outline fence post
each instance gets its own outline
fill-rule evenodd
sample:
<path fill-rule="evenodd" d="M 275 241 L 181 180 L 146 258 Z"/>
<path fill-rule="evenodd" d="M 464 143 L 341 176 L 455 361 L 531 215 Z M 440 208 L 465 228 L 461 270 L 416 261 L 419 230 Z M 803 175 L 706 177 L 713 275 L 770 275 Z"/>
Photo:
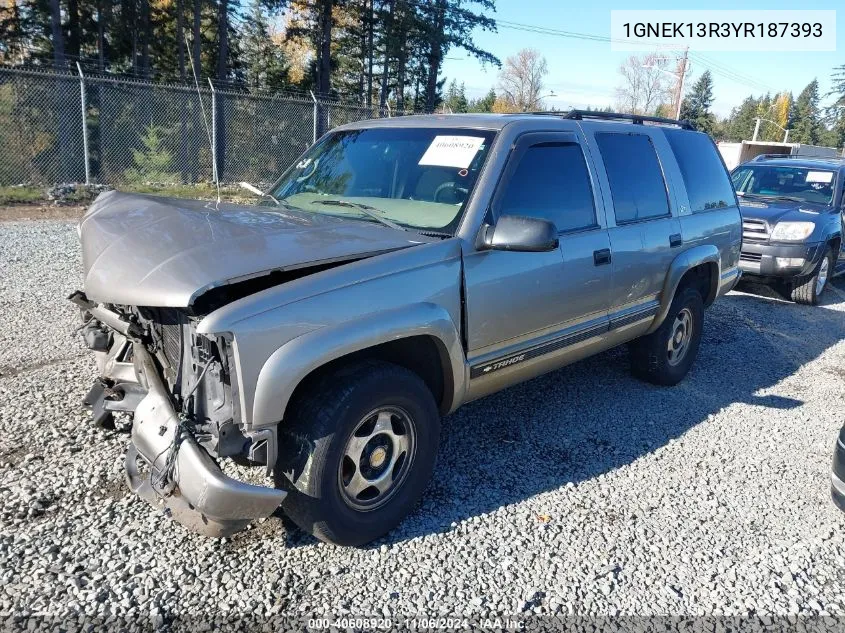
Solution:
<path fill-rule="evenodd" d="M 309 91 L 312 97 L 313 103 L 313 123 L 312 144 L 316 142 L 317 138 L 318 120 L 318 103 L 314 94 L 313 91 Z"/>
<path fill-rule="evenodd" d="M 211 89 L 212 102 L 211 106 L 212 112 L 212 137 L 211 141 L 212 147 L 212 163 L 213 179 L 215 184 L 219 184 L 217 161 L 218 163 L 217 132 L 217 114 L 216 91 L 210 78 L 208 78 L 208 82 Z"/>
<path fill-rule="evenodd" d="M 87 124 L 87 99 L 84 75 L 80 63 L 76 62 L 77 67 L 80 80 L 81 102 L 82 125 L 83 143 L 85 182 L 86 185 L 90 185 L 90 167 L 89 144 Z"/>

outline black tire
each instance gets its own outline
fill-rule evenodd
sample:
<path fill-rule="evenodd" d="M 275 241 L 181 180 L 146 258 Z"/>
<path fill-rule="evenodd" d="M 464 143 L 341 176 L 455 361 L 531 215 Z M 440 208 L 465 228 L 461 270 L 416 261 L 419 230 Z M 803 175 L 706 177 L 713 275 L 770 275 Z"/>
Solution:
<path fill-rule="evenodd" d="M 370 542 L 394 528 L 415 507 L 429 483 L 434 467 L 439 444 L 440 416 L 432 393 L 418 375 L 400 366 L 374 361 L 350 366 L 328 374 L 313 384 L 291 404 L 291 413 L 280 426 L 278 458 L 275 477 L 277 486 L 289 491 L 281 509 L 300 527 L 321 540 L 338 545 L 355 546 Z M 393 491 L 374 509 L 352 508 L 343 487 L 343 469 L 351 463 L 344 455 L 353 434 L 369 413 L 386 408 L 407 414 L 407 421 L 400 417 L 397 423 L 409 425 L 413 428 L 413 450 L 408 449 L 399 470 L 402 478 L 395 480 Z M 358 469 L 371 466 L 362 454 Z M 374 441 L 383 436 L 372 436 Z"/>
<path fill-rule="evenodd" d="M 827 287 L 835 265 L 834 257 L 832 248 L 828 246 L 823 257 L 812 274 L 797 278 L 789 283 L 787 287 L 790 299 L 796 303 L 807 305 L 817 305 L 821 295 Z M 827 276 L 820 290 L 818 287 L 820 272 L 825 261 L 827 261 Z"/>
<path fill-rule="evenodd" d="M 632 342 L 629 347 L 632 373 L 639 378 L 657 385 L 672 386 L 677 384 L 686 376 L 696 357 L 700 344 L 703 327 L 704 306 L 702 297 L 698 290 L 689 286 L 677 292 L 664 321 L 657 330 Z M 676 330 L 676 321 L 683 314 L 689 318 L 691 334 L 682 357 L 676 362 L 670 361 L 669 343 Z"/>

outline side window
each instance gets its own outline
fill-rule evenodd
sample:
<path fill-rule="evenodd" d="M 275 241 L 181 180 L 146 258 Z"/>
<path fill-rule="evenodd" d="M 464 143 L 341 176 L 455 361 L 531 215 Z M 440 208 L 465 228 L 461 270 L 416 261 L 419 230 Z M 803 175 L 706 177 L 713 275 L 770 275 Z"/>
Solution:
<path fill-rule="evenodd" d="M 672 129 L 666 129 L 664 133 L 676 157 L 687 192 L 692 213 L 733 206 L 736 204 L 733 188 L 716 148 L 710 137 L 703 133 Z"/>
<path fill-rule="evenodd" d="M 596 225 L 593 195 L 586 163 L 580 146 L 573 143 L 542 143 L 530 147 L 518 158 L 519 162 L 505 184 L 503 194 L 497 206 L 499 215 L 510 214 L 540 218 L 552 221 L 559 231 L 569 231 L 591 227 Z"/>
<path fill-rule="evenodd" d="M 595 137 L 606 169 L 614 206 L 616 220 L 618 224 L 666 216 L 670 214 L 666 187 L 657 155 L 649 137 L 641 134 L 605 133 L 596 133 Z"/>

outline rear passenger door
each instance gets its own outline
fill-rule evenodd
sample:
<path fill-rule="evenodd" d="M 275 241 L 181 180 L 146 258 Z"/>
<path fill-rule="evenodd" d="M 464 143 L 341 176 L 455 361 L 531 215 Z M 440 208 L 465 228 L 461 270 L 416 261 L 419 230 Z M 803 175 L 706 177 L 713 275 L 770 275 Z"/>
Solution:
<path fill-rule="evenodd" d="M 591 136 L 591 141 L 604 171 L 599 168 L 599 177 L 603 187 L 612 260 L 609 316 L 611 329 L 653 315 L 657 310 L 660 295 L 670 264 L 680 251 L 683 243 L 679 220 L 674 216 L 663 169 L 655 145 L 659 143 L 666 145 L 665 138 L 655 136 L 644 126 L 637 126 L 636 131 L 630 131 L 631 125 L 622 124 L 626 129 L 605 131 L 596 129 Z"/>
<path fill-rule="evenodd" d="M 681 210 L 679 216 L 685 249 L 701 244 L 715 245 L 720 253 L 721 284 L 727 282 L 737 275 L 741 244 L 741 218 L 735 193 L 730 177 L 713 140 L 705 133 L 679 129 L 665 128 L 663 133 L 672 151 L 683 186 L 676 186 L 675 191 Z"/>

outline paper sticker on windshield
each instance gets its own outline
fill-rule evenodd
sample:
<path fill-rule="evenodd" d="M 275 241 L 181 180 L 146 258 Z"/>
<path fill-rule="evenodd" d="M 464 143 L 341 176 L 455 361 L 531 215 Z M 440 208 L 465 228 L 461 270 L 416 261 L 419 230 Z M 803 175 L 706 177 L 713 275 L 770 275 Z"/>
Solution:
<path fill-rule="evenodd" d="M 833 176 L 833 172 L 823 171 L 808 171 L 806 178 L 806 183 L 831 183 Z"/>
<path fill-rule="evenodd" d="M 485 139 L 481 137 L 463 136 L 436 136 L 417 164 L 465 169 L 469 167 L 473 159 L 483 144 Z"/>

